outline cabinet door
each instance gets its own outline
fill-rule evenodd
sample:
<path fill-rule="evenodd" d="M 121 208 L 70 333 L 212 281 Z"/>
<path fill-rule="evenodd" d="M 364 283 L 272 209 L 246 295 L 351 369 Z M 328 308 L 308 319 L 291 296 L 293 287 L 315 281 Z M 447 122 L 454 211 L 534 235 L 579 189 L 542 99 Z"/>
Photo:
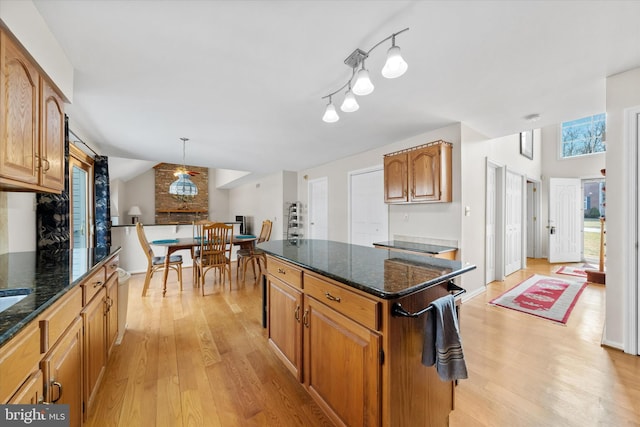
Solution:
<path fill-rule="evenodd" d="M 14 42 L 2 31 L 0 37 L 0 49 L 2 53 L 0 60 L 1 69 L 0 78 L 0 111 L 2 115 L 0 125 L 1 132 L 0 149 L 0 177 L 37 186 L 38 182 L 39 128 L 38 130 L 39 116 L 38 100 L 39 92 L 39 76 L 36 70 Z"/>
<path fill-rule="evenodd" d="M 45 379 L 45 400 L 50 403 L 61 404 L 69 404 L 70 414 L 69 427 L 82 426 L 83 416 L 82 411 L 83 407 L 82 380 L 82 353 L 83 347 L 82 322 L 79 316 L 66 331 L 41 362 L 41 366 Z"/>
<path fill-rule="evenodd" d="M 38 370 L 25 382 L 8 403 L 11 404 L 27 404 L 34 405 L 43 403 L 43 375 L 41 370 Z"/>
<path fill-rule="evenodd" d="M 93 402 L 97 388 L 105 369 L 107 353 L 106 348 L 106 311 L 105 307 L 106 295 L 106 291 L 103 287 L 92 299 L 82 312 L 83 321 L 85 336 L 84 348 L 85 382 L 85 388 L 84 397 L 86 406 L 85 412 L 87 414 Z"/>
<path fill-rule="evenodd" d="M 273 348 L 276 354 L 299 381 L 302 381 L 302 329 L 301 325 L 302 307 L 302 293 L 298 290 L 271 276 L 268 276 L 268 297 L 269 301 L 268 322 L 269 345 Z"/>
<path fill-rule="evenodd" d="M 42 93 L 41 100 L 41 133 L 41 185 L 53 190 L 60 191 L 64 188 L 64 105 L 62 100 L 44 78 L 41 82 Z"/>
<path fill-rule="evenodd" d="M 107 290 L 107 298 L 106 302 L 107 308 L 107 348 L 108 350 L 107 359 L 110 354 L 118 334 L 118 275 L 112 275 L 108 281 L 106 286 Z"/>
<path fill-rule="evenodd" d="M 384 183 L 385 203 L 400 203 L 408 201 L 407 189 L 408 185 L 407 180 L 407 153 L 401 153 L 396 155 L 384 156 Z"/>
<path fill-rule="evenodd" d="M 304 372 L 305 384 L 312 396 L 337 425 L 356 426 L 380 426 L 381 372 L 380 352 L 381 348 L 381 337 L 375 333 L 310 297 L 306 296 L 305 300 L 303 320 L 304 326 L 304 353 L 305 357 Z"/>
<path fill-rule="evenodd" d="M 410 201 L 414 202 L 439 201 L 441 196 L 440 181 L 440 145 L 432 145 L 410 152 L 409 157 L 409 173 Z"/>

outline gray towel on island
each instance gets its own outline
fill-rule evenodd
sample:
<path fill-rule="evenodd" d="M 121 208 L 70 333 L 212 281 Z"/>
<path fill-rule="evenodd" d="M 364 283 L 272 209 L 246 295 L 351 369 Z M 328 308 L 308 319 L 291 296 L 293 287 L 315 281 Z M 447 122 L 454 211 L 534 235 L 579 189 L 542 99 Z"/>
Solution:
<path fill-rule="evenodd" d="M 431 308 L 427 313 L 425 327 L 422 360 L 423 365 L 428 366 L 436 365 L 436 369 L 441 380 L 448 381 L 468 378 L 467 371 L 460 337 L 454 297 L 450 294 L 432 302 Z"/>

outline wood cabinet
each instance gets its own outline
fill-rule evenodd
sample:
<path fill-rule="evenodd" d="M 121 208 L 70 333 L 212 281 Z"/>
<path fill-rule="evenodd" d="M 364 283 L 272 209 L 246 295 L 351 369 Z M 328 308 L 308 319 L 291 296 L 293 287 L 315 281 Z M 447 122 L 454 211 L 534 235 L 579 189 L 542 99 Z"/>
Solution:
<path fill-rule="evenodd" d="M 116 340 L 118 333 L 118 284 L 119 286 L 117 275 L 112 275 L 108 280 L 106 286 L 106 300 L 105 304 L 106 318 L 106 328 L 107 326 L 106 338 L 107 360 L 110 355 Z"/>
<path fill-rule="evenodd" d="M 118 277 L 116 273 L 119 257 L 115 255 L 106 260 L 104 264 L 90 272 L 77 286 L 69 290 L 0 348 L 0 403 L 29 404 L 43 403 L 68 404 L 70 409 L 70 426 L 81 426 L 86 418 L 105 370 L 109 353 L 116 339 L 118 330 L 117 314 L 118 292 Z"/>
<path fill-rule="evenodd" d="M 384 156 L 384 190 L 386 203 L 404 203 L 408 201 L 408 156 L 406 152 Z"/>
<path fill-rule="evenodd" d="M 84 361 L 85 387 L 84 398 L 87 408 L 91 407 L 99 384 L 106 368 L 107 354 L 106 346 L 107 338 L 106 315 L 106 290 L 103 286 L 94 296 L 92 300 L 86 305 L 82 312 L 83 323 L 85 336 L 84 349 Z"/>
<path fill-rule="evenodd" d="M 270 257 L 267 265 L 268 309 L 268 342 L 275 353 L 298 380 L 302 382 L 302 311 L 303 307 L 302 284 L 302 271 L 298 268 Z"/>
<path fill-rule="evenodd" d="M 45 401 L 57 404 L 68 404 L 70 409 L 69 414 L 69 423 L 71 427 L 81 426 L 83 421 L 82 411 L 83 407 L 83 385 L 81 372 L 83 352 L 82 320 L 78 315 L 57 343 L 51 349 L 41 362 L 41 367 L 45 380 Z"/>
<path fill-rule="evenodd" d="M 44 401 L 43 392 L 44 394 L 43 379 L 43 375 L 41 370 L 38 370 L 32 374 L 9 401 L 8 404 L 42 404 Z"/>
<path fill-rule="evenodd" d="M 276 354 L 299 381 L 302 381 L 302 329 L 301 325 L 302 313 L 302 292 L 272 276 L 267 277 L 269 307 L 268 316 L 268 340 L 269 344 Z"/>
<path fill-rule="evenodd" d="M 268 310 L 268 326 L 269 344 L 275 353 L 337 425 L 380 426 L 381 350 L 381 335 L 375 331 L 379 326 L 379 304 L 372 299 L 356 294 L 280 260 L 270 257 L 267 262 Z"/>
<path fill-rule="evenodd" d="M 452 144 L 442 141 L 435 141 L 425 145 L 384 156 L 384 190 L 386 203 L 421 203 L 450 202 L 452 198 Z"/>
<path fill-rule="evenodd" d="M 392 315 L 392 304 L 399 303 L 409 311 L 418 311 L 449 292 L 446 281 L 405 296 L 393 299 L 382 299 L 329 277 L 269 255 L 267 260 L 268 312 L 269 344 L 277 355 L 302 383 L 307 391 L 337 426 L 432 427 L 448 425 L 449 414 L 453 408 L 454 383 L 440 380 L 435 368 L 422 365 L 425 319 Z M 442 271 L 388 260 L 384 267 L 385 280 L 393 283 L 398 281 L 398 276 L 417 283 L 441 277 Z M 298 307 L 302 307 L 301 318 Z"/>
<path fill-rule="evenodd" d="M 64 104 L 62 98 L 19 45 L 4 31 L 0 31 L 0 128 L 1 132 L 0 149 L 0 188 L 15 191 L 36 191 L 59 192 L 64 188 Z"/>
<path fill-rule="evenodd" d="M 379 426 L 381 422 L 380 416 L 381 360 L 381 336 L 311 297 L 305 297 L 304 312 L 304 371 L 305 385 L 312 396 L 337 425 L 356 426 Z"/>

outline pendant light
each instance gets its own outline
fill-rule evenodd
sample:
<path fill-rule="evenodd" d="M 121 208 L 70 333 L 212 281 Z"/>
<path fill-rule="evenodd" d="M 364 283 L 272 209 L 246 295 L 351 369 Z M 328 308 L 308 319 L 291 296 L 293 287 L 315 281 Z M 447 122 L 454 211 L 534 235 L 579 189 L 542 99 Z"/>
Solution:
<path fill-rule="evenodd" d="M 342 104 L 340 108 L 343 112 L 354 112 L 359 109 L 359 105 L 351 89 L 351 85 L 349 83 L 349 87 L 345 95 L 345 97 Z"/>
<path fill-rule="evenodd" d="M 185 143 L 190 139 L 182 137 L 183 149 L 183 161 L 182 168 L 177 170 L 174 174 L 178 179 L 170 184 L 169 190 L 169 194 L 173 195 L 176 199 L 184 203 L 194 198 L 198 193 L 198 188 L 190 179 L 191 174 L 187 171 L 185 161 Z"/>
<path fill-rule="evenodd" d="M 401 55 L 399 47 L 395 45 L 395 34 L 392 38 L 392 47 L 388 50 L 387 55 L 387 59 L 381 73 L 384 77 L 389 79 L 396 78 L 402 76 L 406 72 L 408 68 L 408 64 L 404 60 Z"/>
<path fill-rule="evenodd" d="M 330 123 L 336 122 L 340 119 L 337 113 L 334 105 L 333 105 L 331 96 L 329 96 L 329 103 L 326 108 L 325 112 L 323 116 L 323 121 Z"/>
<path fill-rule="evenodd" d="M 370 78 L 368 70 L 365 67 L 365 61 L 373 50 L 391 38 L 392 45 L 387 52 L 387 58 L 382 71 L 383 76 L 390 79 L 402 76 L 408 70 L 408 65 L 400 53 L 400 49 L 395 43 L 395 37 L 400 34 L 410 29 L 406 28 L 391 35 L 379 42 L 367 51 L 356 49 L 344 60 L 344 63 L 351 68 L 351 77 L 343 86 L 327 95 L 323 96 L 322 99 L 329 98 L 329 102 L 326 107 L 322 120 L 328 123 L 338 122 L 339 118 L 332 100 L 332 96 L 348 87 L 343 101 L 339 109 L 345 112 L 353 112 L 359 110 L 359 105 L 354 95 L 365 96 L 372 93 L 375 88 Z"/>
<path fill-rule="evenodd" d="M 365 96 L 373 92 L 374 86 L 369 77 L 369 73 L 365 68 L 364 59 L 361 63 L 362 67 L 359 72 L 358 71 L 356 82 L 353 88 L 353 93 L 360 96 Z"/>

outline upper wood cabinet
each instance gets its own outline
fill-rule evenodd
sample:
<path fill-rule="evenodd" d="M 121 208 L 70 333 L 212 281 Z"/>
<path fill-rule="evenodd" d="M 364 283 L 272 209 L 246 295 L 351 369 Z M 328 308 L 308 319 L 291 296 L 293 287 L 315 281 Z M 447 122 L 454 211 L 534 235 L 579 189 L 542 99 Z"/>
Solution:
<path fill-rule="evenodd" d="M 384 179 L 385 203 L 420 203 L 451 202 L 452 198 L 451 188 L 452 180 L 452 145 L 444 141 L 436 141 L 411 149 L 385 155 L 384 160 Z"/>
<path fill-rule="evenodd" d="M 62 99 L 28 56 L 5 32 L 0 31 L 0 189 L 14 191 L 35 191 L 60 192 L 64 187 L 64 104 Z"/>

